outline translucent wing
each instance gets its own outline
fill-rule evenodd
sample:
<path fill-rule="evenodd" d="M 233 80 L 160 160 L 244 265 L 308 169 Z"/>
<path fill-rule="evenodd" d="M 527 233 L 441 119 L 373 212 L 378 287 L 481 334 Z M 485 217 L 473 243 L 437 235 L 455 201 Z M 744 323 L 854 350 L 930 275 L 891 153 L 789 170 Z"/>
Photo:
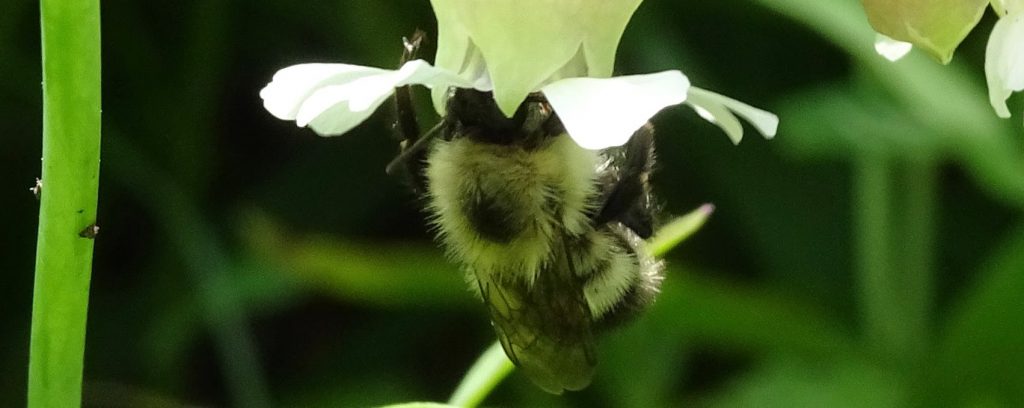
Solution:
<path fill-rule="evenodd" d="M 559 254 L 549 266 L 541 270 L 532 286 L 518 279 L 514 281 L 497 280 L 490 276 L 478 276 L 484 300 L 488 307 L 494 328 L 507 355 L 536 385 L 548 392 L 560 394 L 565 390 L 581 390 L 591 382 L 596 364 L 595 345 L 592 332 L 592 318 L 583 293 L 583 282 L 575 273 L 570 260 L 565 251 L 555 251 Z"/>

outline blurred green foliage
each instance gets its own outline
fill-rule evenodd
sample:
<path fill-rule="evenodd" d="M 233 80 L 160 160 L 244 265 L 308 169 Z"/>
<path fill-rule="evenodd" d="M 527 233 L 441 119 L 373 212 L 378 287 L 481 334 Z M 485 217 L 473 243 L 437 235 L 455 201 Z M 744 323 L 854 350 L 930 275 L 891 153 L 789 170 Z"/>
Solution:
<path fill-rule="evenodd" d="M 626 74 L 681 68 L 696 84 L 777 112 L 783 120 L 777 139 L 770 142 L 750 137 L 737 147 L 690 111 L 673 108 L 656 117 L 660 158 L 655 184 L 666 214 L 682 214 L 707 201 L 718 207 L 709 225 L 671 254 L 664 292 L 648 314 L 602 340 L 598 375 L 590 389 L 561 397 L 548 396 L 514 373 L 486 403 L 505 406 L 1015 406 L 1024 398 L 1024 166 L 1024 133 L 1018 120 L 999 121 L 987 104 L 982 67 L 984 44 L 993 19 L 986 17 L 945 68 L 917 53 L 894 65 L 872 54 L 873 35 L 857 1 L 777 0 L 690 2 L 647 0 L 635 15 L 620 48 L 618 70 Z M 397 64 L 401 37 L 418 27 L 436 33 L 428 2 L 368 0 L 131 2 L 104 1 L 104 136 L 99 225 L 87 342 L 84 397 L 86 406 L 361 406 L 409 401 L 445 401 L 471 363 L 494 340 L 484 311 L 465 289 L 458 270 L 433 243 L 415 198 L 382 170 L 397 150 L 384 111 L 348 135 L 327 140 L 266 114 L 256 93 L 278 68 L 301 62 L 346 62 L 387 67 Z M 37 204 L 27 190 L 38 173 L 40 118 L 38 6 L 25 0 L 8 0 L 0 17 L 0 101 L 2 238 L 0 268 L 9 272 L 0 290 L 0 370 L 0 405 L 24 405 Z M 420 113 L 432 122 L 425 99 Z"/>

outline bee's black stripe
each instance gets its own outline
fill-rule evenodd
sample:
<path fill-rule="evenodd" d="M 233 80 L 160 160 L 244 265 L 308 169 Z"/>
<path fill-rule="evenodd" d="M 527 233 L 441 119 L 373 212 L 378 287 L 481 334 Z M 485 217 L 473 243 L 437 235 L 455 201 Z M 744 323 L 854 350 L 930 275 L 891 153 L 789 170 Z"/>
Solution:
<path fill-rule="evenodd" d="M 615 173 L 604 175 L 614 181 L 614 185 L 606 195 L 600 211 L 594 216 L 594 225 L 600 226 L 613 221 L 620 221 L 642 238 L 649 238 L 653 233 L 652 205 L 648 180 L 654 161 L 653 127 L 648 124 L 639 129 L 623 147 L 609 153 L 611 162 L 608 171 Z"/>
<path fill-rule="evenodd" d="M 600 317 L 597 323 L 597 327 L 602 330 L 609 329 L 627 322 L 644 310 L 653 300 L 658 291 L 663 265 L 654 261 L 647 253 L 640 253 L 645 250 L 638 244 L 643 242 L 637 234 L 626 226 L 621 224 L 611 224 L 608 229 L 616 239 L 616 245 L 623 249 L 636 263 L 636 268 L 630 269 L 632 275 L 626 290 L 614 303 L 606 313 Z M 609 273 L 609 267 L 602 273 Z"/>
<path fill-rule="evenodd" d="M 513 219 L 511 210 L 504 205 L 495 196 L 478 194 L 475 199 L 465 202 L 463 210 L 474 230 L 483 238 L 496 243 L 508 243 L 521 234 L 525 227 L 522 221 Z"/>

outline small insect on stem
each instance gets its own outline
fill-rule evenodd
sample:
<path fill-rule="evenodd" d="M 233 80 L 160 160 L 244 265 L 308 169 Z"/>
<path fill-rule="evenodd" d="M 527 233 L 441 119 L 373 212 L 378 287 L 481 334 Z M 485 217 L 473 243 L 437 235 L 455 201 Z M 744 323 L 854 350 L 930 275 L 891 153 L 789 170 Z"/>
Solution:
<path fill-rule="evenodd" d="M 93 223 L 88 226 L 80 232 L 78 235 L 83 238 L 91 239 L 95 239 L 99 234 L 100 228 L 97 224 Z"/>
<path fill-rule="evenodd" d="M 34 186 L 29 188 L 29 192 L 30 190 L 37 201 L 40 200 L 42 191 L 42 180 L 39 178 L 35 178 L 35 182 Z"/>

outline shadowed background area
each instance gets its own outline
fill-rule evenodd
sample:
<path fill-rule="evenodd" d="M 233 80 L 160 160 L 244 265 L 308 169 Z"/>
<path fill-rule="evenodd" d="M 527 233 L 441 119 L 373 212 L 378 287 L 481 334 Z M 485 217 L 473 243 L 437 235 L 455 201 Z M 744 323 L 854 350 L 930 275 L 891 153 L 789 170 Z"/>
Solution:
<path fill-rule="evenodd" d="M 873 36 L 857 1 L 727 0 L 714 2 L 647 0 L 632 19 L 619 50 L 617 72 L 625 75 L 681 68 L 695 84 L 773 111 L 783 119 L 776 141 L 761 140 L 751 128 L 739 147 L 689 109 L 672 108 L 655 117 L 659 161 L 654 183 L 666 220 L 711 201 L 718 209 L 705 229 L 670 253 L 664 293 L 647 314 L 601 340 L 599 371 L 590 389 L 560 397 L 548 396 L 515 372 L 487 401 L 501 406 L 812 406 L 1005 405 L 1024 400 L 1024 306 L 1024 133 L 1019 118 L 998 121 L 986 99 L 982 66 L 991 14 L 968 39 L 950 66 L 942 67 L 918 53 L 895 65 L 872 54 Z M 258 93 L 277 69 L 301 62 L 340 62 L 385 67 L 397 66 L 403 36 L 420 27 L 434 37 L 436 26 L 428 1 L 341 0 L 275 1 L 186 0 L 167 4 L 108 0 L 103 5 L 104 133 L 99 225 L 87 337 L 84 404 L 91 407 L 233 406 L 268 407 L 363 406 L 417 400 L 445 401 L 476 357 L 495 340 L 484 309 L 467 291 L 458 270 L 434 244 L 414 196 L 383 170 L 398 150 L 386 108 L 347 135 L 327 139 L 274 118 L 263 109 Z M 8 271 L 0 290 L 0 406 L 24 405 L 37 206 L 29 190 L 39 170 L 41 120 L 38 3 L 6 0 L 0 18 L 0 131 L 5 145 L 0 150 L 0 270 Z M 418 98 L 422 125 L 437 121 L 423 91 Z M 1021 97 L 1010 104 L 1020 114 Z"/>

